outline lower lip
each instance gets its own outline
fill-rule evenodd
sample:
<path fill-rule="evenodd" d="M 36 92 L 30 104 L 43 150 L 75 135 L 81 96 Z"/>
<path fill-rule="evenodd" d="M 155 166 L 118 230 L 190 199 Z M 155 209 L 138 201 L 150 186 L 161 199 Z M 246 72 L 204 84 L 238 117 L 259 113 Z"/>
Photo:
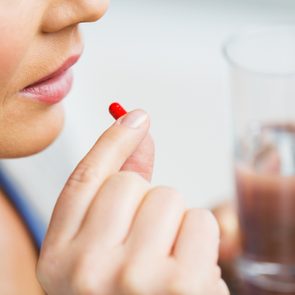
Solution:
<path fill-rule="evenodd" d="M 70 91 L 72 87 L 73 81 L 73 75 L 71 69 L 69 69 L 52 78 L 35 85 L 28 87 L 21 91 L 21 94 L 27 98 L 39 101 L 48 104 L 55 104 L 60 102 Z"/>

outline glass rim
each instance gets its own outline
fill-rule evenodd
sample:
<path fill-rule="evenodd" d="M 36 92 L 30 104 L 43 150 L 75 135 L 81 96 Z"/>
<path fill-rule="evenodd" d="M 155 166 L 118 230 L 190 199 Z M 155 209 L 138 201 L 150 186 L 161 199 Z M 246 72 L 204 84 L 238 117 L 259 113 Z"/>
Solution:
<path fill-rule="evenodd" d="M 290 77 L 290 78 L 295 76 L 295 68 L 289 71 L 277 73 L 273 72 L 261 71 L 253 69 L 242 64 L 234 60 L 231 56 L 229 52 L 230 45 L 234 44 L 236 42 L 245 38 L 245 37 L 249 37 L 269 32 L 281 30 L 287 30 L 294 31 L 294 37 L 295 35 L 295 24 L 283 24 L 281 25 L 258 26 L 250 28 L 246 28 L 229 36 L 222 44 L 222 54 L 225 59 L 228 63 L 228 64 L 234 68 L 242 70 L 242 71 L 257 75 L 275 77 Z"/>

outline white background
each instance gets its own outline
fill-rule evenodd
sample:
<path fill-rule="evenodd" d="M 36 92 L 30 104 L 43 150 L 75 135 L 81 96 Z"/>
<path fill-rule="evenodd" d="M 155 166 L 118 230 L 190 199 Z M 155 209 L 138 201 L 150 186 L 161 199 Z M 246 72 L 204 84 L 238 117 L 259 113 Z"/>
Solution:
<path fill-rule="evenodd" d="M 65 102 L 67 120 L 64 132 L 54 145 L 39 155 L 25 159 L 6 160 L 5 165 L 18 184 L 41 213 L 48 220 L 57 197 L 70 172 L 99 136 L 113 121 L 107 113 L 109 103 L 117 99 L 129 110 L 140 107 L 148 111 L 152 119 L 152 131 L 156 144 L 156 159 L 154 184 L 163 184 L 172 186 L 182 192 L 190 206 L 208 207 L 231 195 L 232 187 L 231 180 L 230 147 L 231 135 L 229 102 L 225 89 L 226 70 L 220 50 L 224 39 L 241 28 L 258 25 L 295 23 L 295 3 L 291 0 L 227 0 L 112 0 L 110 10 L 99 23 L 83 25 L 86 46 L 83 58 L 75 68 L 75 86 Z"/>

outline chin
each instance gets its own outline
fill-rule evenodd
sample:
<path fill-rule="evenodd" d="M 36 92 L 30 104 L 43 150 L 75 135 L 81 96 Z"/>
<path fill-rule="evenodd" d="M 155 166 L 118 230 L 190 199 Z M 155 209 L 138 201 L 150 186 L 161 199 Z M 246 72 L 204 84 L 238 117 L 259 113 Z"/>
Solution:
<path fill-rule="evenodd" d="M 0 131 L 0 158 L 4 159 L 25 157 L 36 154 L 44 150 L 54 142 L 62 131 L 64 124 L 64 110 L 61 104 L 60 104 L 48 107 L 43 106 L 34 107 L 25 113 L 21 113 L 20 109 L 12 115 L 5 118 Z M 3 121 L 2 118 L 0 124 Z M 4 126 L 7 128 L 2 128 Z"/>

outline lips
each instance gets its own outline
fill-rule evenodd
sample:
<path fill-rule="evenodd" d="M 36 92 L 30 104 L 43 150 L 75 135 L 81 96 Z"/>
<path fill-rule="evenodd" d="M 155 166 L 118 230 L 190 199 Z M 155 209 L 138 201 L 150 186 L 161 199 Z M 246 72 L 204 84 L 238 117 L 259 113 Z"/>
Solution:
<path fill-rule="evenodd" d="M 24 97 L 29 98 L 45 103 L 50 104 L 54 104 L 59 102 L 68 94 L 72 87 L 73 81 L 73 77 L 72 73 L 71 68 L 79 59 L 81 55 L 76 55 L 70 57 L 63 65 L 54 72 L 44 77 L 23 89 L 21 93 Z"/>

